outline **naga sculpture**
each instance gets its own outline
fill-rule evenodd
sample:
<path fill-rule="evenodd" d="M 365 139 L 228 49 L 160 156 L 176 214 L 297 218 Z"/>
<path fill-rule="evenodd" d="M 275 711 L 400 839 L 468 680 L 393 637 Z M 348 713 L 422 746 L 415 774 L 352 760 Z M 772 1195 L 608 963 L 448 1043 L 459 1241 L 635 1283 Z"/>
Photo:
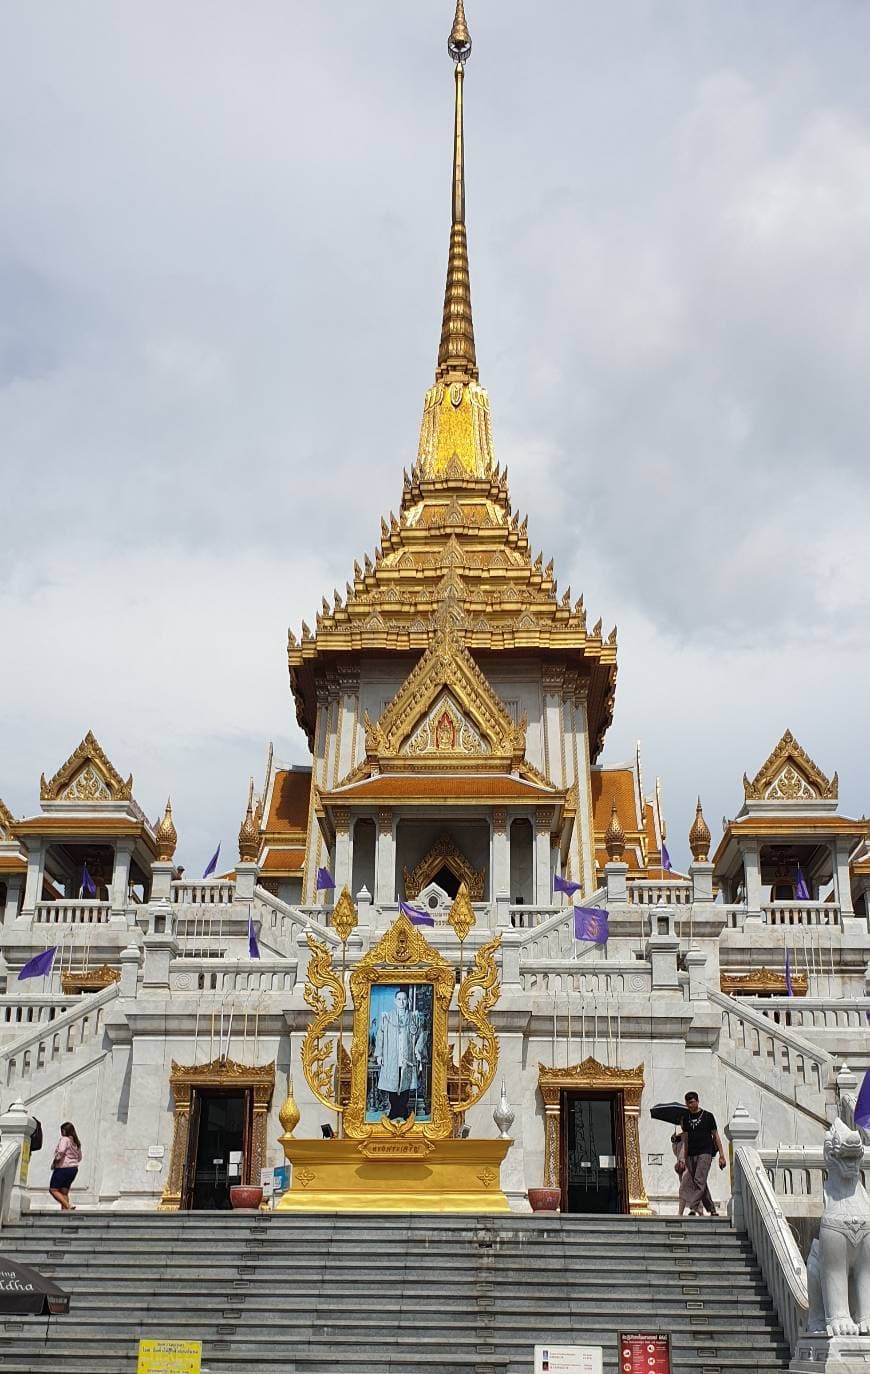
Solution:
<path fill-rule="evenodd" d="M 824 1190 L 824 1207 L 818 1239 L 813 1242 L 807 1265 L 809 1308 L 807 1329 L 809 1333 L 825 1332 L 829 1337 L 870 1334 L 870 1200 L 860 1178 L 865 1151 L 861 1136 L 837 1118 L 826 1134 L 824 1144 L 824 1161 L 827 1173 Z"/>

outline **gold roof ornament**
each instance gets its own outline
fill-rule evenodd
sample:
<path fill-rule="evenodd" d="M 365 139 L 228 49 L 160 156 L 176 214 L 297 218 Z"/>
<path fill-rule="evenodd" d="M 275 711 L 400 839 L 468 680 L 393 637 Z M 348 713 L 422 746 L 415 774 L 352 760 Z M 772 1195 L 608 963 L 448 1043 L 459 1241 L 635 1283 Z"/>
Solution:
<path fill-rule="evenodd" d="M 301 1118 L 300 1109 L 294 1098 L 292 1075 L 288 1075 L 288 1090 L 287 1097 L 280 1109 L 278 1115 L 285 1137 L 291 1137 Z"/>
<path fill-rule="evenodd" d="M 157 843 L 157 857 L 160 862 L 167 863 L 173 861 L 178 838 L 172 815 L 171 800 L 168 798 L 163 817 L 155 828 L 155 836 Z"/>
<path fill-rule="evenodd" d="M 698 862 L 708 863 L 711 840 L 711 833 L 703 815 L 700 796 L 698 797 L 695 818 L 689 833 L 689 845 L 694 858 Z"/>
<path fill-rule="evenodd" d="M 609 857 L 611 861 L 618 861 L 623 857 L 626 846 L 626 838 L 623 826 L 619 818 L 615 801 L 613 801 L 610 819 L 604 837 L 605 846 Z"/>
<path fill-rule="evenodd" d="M 330 924 L 339 936 L 344 945 L 358 924 L 358 914 L 349 890 L 346 884 L 340 896 L 333 909 L 330 916 Z"/>
<path fill-rule="evenodd" d="M 745 773 L 743 780 L 745 800 L 784 801 L 836 800 L 838 796 L 838 773 L 829 779 L 796 740 L 788 728 L 770 755 L 751 782 Z"/>
<path fill-rule="evenodd" d="M 110 761 L 90 729 L 81 743 L 48 782 L 42 773 L 40 781 L 40 801 L 64 800 L 85 802 L 131 800 L 133 782 L 132 773 L 125 782 Z"/>
<path fill-rule="evenodd" d="M 465 16 L 463 0 L 457 0 L 455 19 L 448 41 L 448 51 L 453 61 L 465 64 L 470 56 L 472 48 L 472 43 Z"/>
<path fill-rule="evenodd" d="M 258 856 L 260 843 L 259 838 L 259 829 L 254 812 L 253 795 L 253 781 L 251 781 L 246 814 L 241 825 L 238 837 L 238 844 L 240 861 L 244 863 L 251 863 L 256 862 Z"/>
<path fill-rule="evenodd" d="M 467 885 L 464 881 L 460 886 L 456 897 L 450 909 L 447 919 L 460 942 L 463 943 L 476 923 L 476 917 L 471 902 Z"/>

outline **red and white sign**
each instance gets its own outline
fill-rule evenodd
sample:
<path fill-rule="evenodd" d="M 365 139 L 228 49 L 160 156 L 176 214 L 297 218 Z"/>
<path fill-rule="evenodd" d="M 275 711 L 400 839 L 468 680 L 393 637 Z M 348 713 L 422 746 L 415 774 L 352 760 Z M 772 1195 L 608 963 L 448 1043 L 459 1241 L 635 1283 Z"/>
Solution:
<path fill-rule="evenodd" d="M 620 1346 L 619 1370 L 621 1374 L 671 1374 L 670 1349 L 670 1336 L 666 1333 L 621 1333 L 619 1337 Z"/>

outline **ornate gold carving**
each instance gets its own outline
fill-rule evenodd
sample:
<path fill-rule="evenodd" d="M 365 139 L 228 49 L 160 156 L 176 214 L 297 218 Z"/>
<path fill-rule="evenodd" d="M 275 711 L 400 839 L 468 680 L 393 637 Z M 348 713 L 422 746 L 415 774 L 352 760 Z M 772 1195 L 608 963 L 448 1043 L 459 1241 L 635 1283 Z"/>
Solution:
<path fill-rule="evenodd" d="M 401 753 L 415 756 L 434 754 L 460 754 L 476 755 L 490 752 L 488 745 L 481 735 L 465 717 L 449 693 L 445 692 L 437 701 L 428 714 L 402 747 Z"/>
<path fill-rule="evenodd" d="M 337 834 L 347 834 L 350 828 L 351 816 L 350 808 L 344 807 L 335 807 L 332 811 L 332 816 Z"/>
<path fill-rule="evenodd" d="M 492 818 L 493 829 L 497 832 L 502 832 L 507 830 L 507 810 L 503 807 L 497 807 L 493 809 Z"/>
<path fill-rule="evenodd" d="M 709 851 L 711 843 L 711 834 L 703 815 L 700 796 L 698 797 L 695 818 L 689 833 L 689 845 L 694 858 L 698 862 L 707 862 L 709 857 Z"/>
<path fill-rule="evenodd" d="M 279 1111 L 279 1117 L 285 1137 L 291 1137 L 301 1118 L 301 1113 L 294 1096 L 292 1077 L 288 1075 L 288 1082 L 287 1097 Z"/>
<path fill-rule="evenodd" d="M 624 1069 L 606 1066 L 588 1056 L 581 1064 L 556 1070 L 539 1063 L 539 1086 L 545 1106 L 545 1160 L 544 1171 L 545 1187 L 560 1187 L 560 1165 L 559 1154 L 561 1101 L 563 1091 L 618 1091 L 621 1095 L 624 1118 L 624 1129 L 629 1210 L 631 1214 L 648 1215 L 650 1211 L 643 1178 L 639 1136 L 639 1112 L 644 1083 L 644 1064 L 632 1069 Z"/>
<path fill-rule="evenodd" d="M 377 818 L 378 830 L 381 835 L 391 835 L 393 827 L 393 813 L 392 808 L 385 807 L 378 810 Z"/>
<path fill-rule="evenodd" d="M 412 871 L 403 866 L 403 876 L 406 896 L 409 901 L 415 899 L 427 884 L 433 880 L 441 868 L 445 867 L 465 886 L 472 900 L 483 900 L 486 874 L 484 870 L 476 870 L 448 835 L 444 833 Z"/>
<path fill-rule="evenodd" d="M 91 970 L 71 970 L 61 974 L 61 986 L 64 994 L 71 995 L 98 991 L 120 981 L 121 975 L 120 970 L 114 969 L 104 963 L 99 968 Z"/>
<path fill-rule="evenodd" d="M 267 1151 L 267 1116 L 275 1086 L 275 1063 L 259 1066 L 247 1066 L 223 1057 L 201 1065 L 183 1066 L 172 1060 L 170 1079 L 175 1111 L 173 1137 L 167 1181 L 159 1207 L 159 1211 L 177 1211 L 181 1207 L 184 1174 L 188 1156 L 190 1120 L 194 1092 L 199 1088 L 217 1088 L 230 1087 L 251 1090 L 253 1095 L 253 1126 L 250 1152 L 245 1162 L 247 1175 L 241 1182 L 259 1181 L 261 1169 L 265 1166 Z"/>
<path fill-rule="evenodd" d="M 357 910 L 347 886 L 345 886 L 331 913 L 330 920 L 331 926 L 336 932 L 344 945 L 359 922 Z"/>
<path fill-rule="evenodd" d="M 132 774 L 125 782 L 105 754 L 90 729 L 82 741 L 48 783 L 43 773 L 40 780 L 40 800 L 130 800 L 132 796 Z"/>
<path fill-rule="evenodd" d="M 447 921 L 462 944 L 476 924 L 476 917 L 470 899 L 467 884 L 462 882 L 448 914 Z"/>
<path fill-rule="evenodd" d="M 260 842 L 259 829 L 254 818 L 253 787 L 253 782 L 251 782 L 248 799 L 246 814 L 242 822 L 238 837 L 239 860 L 244 863 L 256 862 L 259 852 Z"/>
<path fill-rule="evenodd" d="M 762 967 L 745 974 L 738 974 L 720 971 L 720 991 L 732 996 L 757 996 L 762 995 L 785 996 L 787 992 L 785 974 Z M 808 988 L 808 979 L 806 974 L 791 972 L 790 977 L 793 993 L 798 996 L 806 995 Z"/>
<path fill-rule="evenodd" d="M 331 1110 L 342 1111 L 337 1100 L 333 1061 L 334 1039 L 324 1039 L 324 1033 L 329 1027 L 337 1024 L 346 1004 L 346 994 L 343 981 L 333 968 L 330 948 L 309 933 L 306 940 L 313 955 L 309 961 L 304 994 L 305 1000 L 314 1013 L 314 1018 L 308 1028 L 302 1049 L 302 1064 L 307 1082 L 318 1101 Z"/>
<path fill-rule="evenodd" d="M 476 952 L 472 969 L 460 985 L 458 1003 L 461 1015 L 475 1030 L 476 1038 L 470 1042 L 462 1060 L 463 1070 L 462 1089 L 468 1086 L 468 1092 L 455 1106 L 456 1114 L 463 1114 L 483 1096 L 494 1079 L 498 1062 L 498 1042 L 487 1015 L 498 999 L 500 992 L 495 954 L 501 943 L 500 934 Z"/>
<path fill-rule="evenodd" d="M 786 730 L 778 744 L 751 782 L 745 773 L 743 781 L 746 800 L 803 800 L 816 799 L 835 800 L 838 796 L 838 773 L 829 779 L 797 742 L 790 730 Z"/>
<path fill-rule="evenodd" d="M 624 829 L 618 815 L 615 801 L 613 801 L 610 819 L 604 836 L 605 846 L 610 860 L 617 861 L 621 859 L 624 854 L 626 846 L 626 838 Z"/>
<path fill-rule="evenodd" d="M 316 1180 L 316 1172 L 308 1167 L 303 1167 L 295 1173 L 295 1177 L 304 1189 L 308 1187 Z"/>
<path fill-rule="evenodd" d="M 174 857 L 178 838 L 172 815 L 171 800 L 168 798 L 163 817 L 155 828 L 155 836 L 157 843 L 157 857 L 160 862 L 171 862 Z"/>

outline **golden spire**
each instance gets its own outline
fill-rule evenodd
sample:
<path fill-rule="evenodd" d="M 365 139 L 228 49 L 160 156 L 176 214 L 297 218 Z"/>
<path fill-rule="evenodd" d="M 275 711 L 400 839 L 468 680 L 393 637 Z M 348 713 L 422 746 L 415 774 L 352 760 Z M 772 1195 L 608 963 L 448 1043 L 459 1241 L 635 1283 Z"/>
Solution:
<path fill-rule="evenodd" d="M 246 814 L 241 825 L 238 837 L 238 842 L 240 861 L 244 863 L 256 862 L 259 852 L 259 835 L 258 828 L 254 814 L 253 793 L 253 779 L 251 779 Z"/>
<path fill-rule="evenodd" d="M 698 797 L 695 818 L 689 833 L 689 845 L 694 858 L 698 862 L 708 862 L 709 852 L 712 836 L 703 815 L 700 797 Z"/>
<path fill-rule="evenodd" d="M 158 861 L 163 862 L 172 862 L 177 844 L 177 832 L 173 821 L 171 803 L 168 798 L 163 818 L 155 828 L 155 834 L 158 850 Z"/>
<path fill-rule="evenodd" d="M 618 861 L 623 857 L 626 845 L 626 839 L 624 829 L 619 818 L 615 802 L 613 801 L 611 815 L 605 834 L 605 845 L 610 861 Z"/>
<path fill-rule="evenodd" d="M 448 51 L 455 64 L 455 109 L 452 199 L 452 223 L 442 326 L 436 380 L 444 382 L 472 382 L 478 380 L 470 290 L 470 281 L 465 220 L 464 133 L 463 106 L 464 66 L 470 55 L 472 45 L 465 18 L 463 0 L 457 0 L 456 15 L 448 42 Z"/>

